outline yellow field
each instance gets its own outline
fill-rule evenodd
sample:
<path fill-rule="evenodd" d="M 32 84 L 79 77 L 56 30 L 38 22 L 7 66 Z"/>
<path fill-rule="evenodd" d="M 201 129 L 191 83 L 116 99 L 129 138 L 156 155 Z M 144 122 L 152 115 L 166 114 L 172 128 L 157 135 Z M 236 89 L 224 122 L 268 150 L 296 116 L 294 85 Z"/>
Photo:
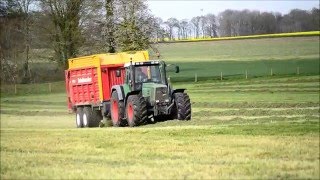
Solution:
<path fill-rule="evenodd" d="M 167 38 L 166 37 L 165 42 L 188 42 L 207 41 L 212 41 L 229 40 L 248 39 L 268 38 L 272 38 L 287 37 L 312 36 L 320 36 L 320 31 L 311 31 L 307 32 L 302 32 L 286 33 L 268 34 L 255 35 L 243 36 L 227 37 L 209 38 L 211 37 L 203 38 L 194 38 L 184 39 L 180 40 L 176 38 L 174 40 L 170 40 Z"/>

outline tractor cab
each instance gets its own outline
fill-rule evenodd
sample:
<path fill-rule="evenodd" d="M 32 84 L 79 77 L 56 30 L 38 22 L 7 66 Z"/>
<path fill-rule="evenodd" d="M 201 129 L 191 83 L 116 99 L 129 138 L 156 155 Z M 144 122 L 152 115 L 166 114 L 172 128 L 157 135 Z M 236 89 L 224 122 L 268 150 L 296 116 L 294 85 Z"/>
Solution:
<path fill-rule="evenodd" d="M 166 76 L 166 65 L 164 61 L 154 60 L 150 60 L 152 61 L 140 62 L 134 62 L 126 63 L 124 67 L 125 67 L 125 82 L 129 87 L 131 91 L 141 91 L 143 86 L 143 84 L 161 84 L 167 86 L 168 86 L 168 84 Z"/>

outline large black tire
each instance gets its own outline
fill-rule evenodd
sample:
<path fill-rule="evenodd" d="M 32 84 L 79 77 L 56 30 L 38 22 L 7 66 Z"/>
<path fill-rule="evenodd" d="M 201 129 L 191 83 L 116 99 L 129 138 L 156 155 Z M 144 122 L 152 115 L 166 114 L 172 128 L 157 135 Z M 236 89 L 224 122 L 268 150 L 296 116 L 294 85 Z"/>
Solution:
<path fill-rule="evenodd" d="M 83 108 L 81 107 L 77 107 L 76 112 L 76 124 L 77 128 L 82 128 L 83 126 Z"/>
<path fill-rule="evenodd" d="M 140 95 L 130 95 L 128 98 L 126 108 L 126 114 L 128 125 L 131 127 L 137 126 L 142 124 L 146 122 L 147 118 L 147 105 L 145 99 Z"/>
<path fill-rule="evenodd" d="M 174 94 L 174 99 L 175 103 L 172 110 L 172 115 L 174 119 L 183 120 L 191 120 L 191 105 L 189 96 L 185 93 L 181 93 L 179 92 Z"/>
<path fill-rule="evenodd" d="M 123 101 L 120 101 L 118 97 L 118 95 L 116 91 L 113 91 L 112 93 L 110 103 L 111 101 L 110 109 L 111 113 L 111 117 L 112 123 L 114 127 L 119 127 L 119 126 L 123 125 L 122 119 L 124 118 L 124 105 Z"/>
<path fill-rule="evenodd" d="M 91 107 L 84 107 L 83 110 L 83 126 L 86 127 L 97 127 L 99 125 L 99 121 L 97 119 L 96 114 L 95 116 L 96 112 L 94 111 L 93 111 Z"/>

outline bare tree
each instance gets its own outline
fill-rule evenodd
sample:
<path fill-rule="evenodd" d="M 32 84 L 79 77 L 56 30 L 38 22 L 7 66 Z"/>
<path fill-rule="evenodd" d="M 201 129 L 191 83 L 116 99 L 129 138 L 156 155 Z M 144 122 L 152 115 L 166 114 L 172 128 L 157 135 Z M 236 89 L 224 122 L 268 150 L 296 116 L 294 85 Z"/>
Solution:
<path fill-rule="evenodd" d="M 320 9 L 318 8 L 313 8 L 311 11 L 312 22 L 313 28 L 312 26 L 312 30 L 320 30 Z"/>
<path fill-rule="evenodd" d="M 82 39 L 81 32 L 79 27 L 80 19 L 80 13 L 84 0 L 42 0 L 42 7 L 45 13 L 48 13 L 54 26 L 51 38 L 52 38 L 53 47 L 55 52 L 57 62 L 64 67 L 68 66 L 67 60 L 72 57 L 76 57 L 80 46 L 81 46 Z"/>
<path fill-rule="evenodd" d="M 202 38 L 205 38 L 206 34 L 207 36 L 206 31 L 208 26 L 207 22 L 208 23 L 206 16 L 200 16 L 200 24 L 201 30 Z"/>
<path fill-rule="evenodd" d="M 115 22 L 114 13 L 114 0 L 105 0 L 106 19 L 106 25 L 105 23 L 106 29 L 106 33 L 105 38 L 107 50 L 107 52 L 112 53 L 113 53 L 116 51 L 116 47 L 114 33 L 115 29 L 114 27 L 115 25 L 114 20 Z"/>
<path fill-rule="evenodd" d="M 120 50 L 125 51 L 140 50 L 148 48 L 151 40 L 153 29 L 152 24 L 153 26 L 153 16 L 150 14 L 146 4 L 146 1 L 142 0 L 117 0 L 115 5 L 117 14 L 116 15 L 118 18 L 116 22 L 117 26 L 115 29 L 117 46 Z"/>
<path fill-rule="evenodd" d="M 207 23 L 207 32 L 208 36 L 212 37 L 210 38 L 214 37 L 217 37 L 217 29 L 216 16 L 213 14 L 208 14 L 206 15 Z"/>
<path fill-rule="evenodd" d="M 193 17 L 191 20 L 191 24 L 193 25 L 194 29 L 194 36 L 197 38 L 199 38 L 200 28 L 200 21 L 201 19 L 198 15 L 197 17 Z"/>
<path fill-rule="evenodd" d="M 184 20 L 181 20 L 179 24 L 181 31 L 182 39 L 186 39 L 188 38 L 188 34 L 189 24 L 187 19 L 182 19 Z"/>
<path fill-rule="evenodd" d="M 176 18 L 169 18 L 165 23 L 165 24 L 167 27 L 167 32 L 170 40 L 173 40 L 174 38 L 174 28 L 178 26 L 179 22 Z"/>

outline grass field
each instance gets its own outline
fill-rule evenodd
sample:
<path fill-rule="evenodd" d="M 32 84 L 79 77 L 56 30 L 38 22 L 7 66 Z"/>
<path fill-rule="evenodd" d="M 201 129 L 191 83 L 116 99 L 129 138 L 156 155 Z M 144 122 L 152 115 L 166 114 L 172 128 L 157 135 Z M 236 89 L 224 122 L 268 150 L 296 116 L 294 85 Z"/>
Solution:
<path fill-rule="evenodd" d="M 221 71 L 225 78 L 244 78 L 247 70 L 248 77 L 266 76 L 271 74 L 271 69 L 275 75 L 288 75 L 297 74 L 299 68 L 299 74 L 313 74 L 314 75 L 319 74 L 319 37 L 297 37 L 293 38 L 283 38 L 261 39 L 243 40 L 198 42 L 178 43 L 163 43 L 156 45 L 161 53 L 163 59 L 170 63 L 175 63 L 181 66 L 181 73 L 176 75 L 172 73 L 170 74 L 174 81 L 189 81 L 193 80 L 196 73 L 199 80 L 220 79 Z M 150 55 L 154 58 L 153 54 Z"/>
<path fill-rule="evenodd" d="M 246 61 L 269 60 L 299 60 L 319 58 L 319 36 L 317 37 L 305 37 L 283 38 L 262 39 L 248 40 L 233 40 L 229 41 L 207 42 L 170 43 L 161 43 L 156 46 L 161 53 L 163 59 L 174 62 L 183 62 L 206 61 Z"/>
<path fill-rule="evenodd" d="M 235 79 L 220 81 L 211 80 L 194 83 L 174 83 L 175 87 L 186 87 L 191 98 L 193 116 L 191 121 L 167 121 L 134 128 L 103 128 L 75 129 L 74 115 L 67 112 L 65 95 L 63 91 L 52 93 L 1 97 L 1 179 L 51 179 L 55 178 L 84 179 L 231 179 L 318 179 L 320 175 L 319 136 L 319 75 L 314 76 L 274 77 L 253 78 L 248 80 L 242 79 Z"/>

